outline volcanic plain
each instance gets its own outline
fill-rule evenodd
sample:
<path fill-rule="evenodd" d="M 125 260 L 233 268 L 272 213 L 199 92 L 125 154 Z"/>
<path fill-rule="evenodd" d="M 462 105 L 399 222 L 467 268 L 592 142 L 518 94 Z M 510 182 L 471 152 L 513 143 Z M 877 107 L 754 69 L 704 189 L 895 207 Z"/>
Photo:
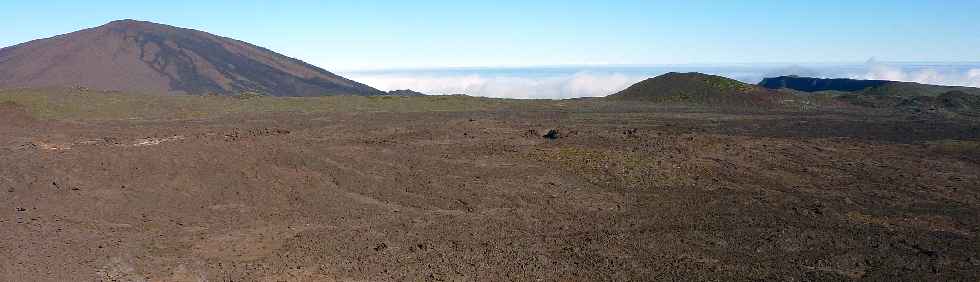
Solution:
<path fill-rule="evenodd" d="M 683 280 L 688 281 L 938 280 L 978 280 L 980 273 L 980 123 L 968 116 L 945 116 L 850 107 L 727 108 L 689 105 L 648 104 L 608 99 L 551 100 L 507 100 L 453 96 L 392 97 L 249 98 L 167 95 L 138 95 L 80 89 L 0 91 L 0 281 L 362 281 L 366 280 L 497 281 Z"/>

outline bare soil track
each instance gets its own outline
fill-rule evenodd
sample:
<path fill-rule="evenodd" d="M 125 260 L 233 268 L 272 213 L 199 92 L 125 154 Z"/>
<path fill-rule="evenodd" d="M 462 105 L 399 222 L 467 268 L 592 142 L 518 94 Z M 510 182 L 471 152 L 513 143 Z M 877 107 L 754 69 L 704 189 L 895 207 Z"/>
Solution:
<path fill-rule="evenodd" d="M 980 280 L 980 133 L 976 122 L 880 116 L 858 117 L 841 114 L 759 114 L 676 111 L 657 112 L 513 111 L 404 113 L 236 114 L 218 118 L 177 121 L 40 121 L 23 117 L 14 105 L 0 105 L 0 116 L 19 116 L 17 123 L 0 123 L 0 281 L 179 281 L 520 280 L 613 281 L 646 280 L 724 281 L 741 280 L 811 281 L 816 280 Z M 549 129 L 558 129 L 559 139 L 541 138 Z"/>

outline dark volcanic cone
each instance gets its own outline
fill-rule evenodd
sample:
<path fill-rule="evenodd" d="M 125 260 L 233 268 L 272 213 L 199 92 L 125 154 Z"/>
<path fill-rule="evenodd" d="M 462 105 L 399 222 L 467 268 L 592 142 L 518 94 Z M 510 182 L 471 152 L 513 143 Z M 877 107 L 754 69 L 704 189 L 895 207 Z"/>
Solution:
<path fill-rule="evenodd" d="M 609 99 L 660 102 L 677 102 L 695 104 L 706 104 L 740 106 L 771 105 L 789 97 L 788 95 L 760 87 L 724 77 L 699 73 L 676 73 L 672 72 L 637 83 L 618 93 L 608 96 Z"/>
<path fill-rule="evenodd" d="M 215 93 L 220 94 L 236 94 L 247 91 L 277 96 L 366 95 L 381 95 L 385 93 L 371 87 L 339 76 L 317 67 L 248 43 L 199 31 L 140 21 L 121 20 L 98 27 L 0 49 L 0 88 L 35 87 L 65 87 L 82 86 L 95 89 L 146 92 L 171 92 L 197 94 Z"/>

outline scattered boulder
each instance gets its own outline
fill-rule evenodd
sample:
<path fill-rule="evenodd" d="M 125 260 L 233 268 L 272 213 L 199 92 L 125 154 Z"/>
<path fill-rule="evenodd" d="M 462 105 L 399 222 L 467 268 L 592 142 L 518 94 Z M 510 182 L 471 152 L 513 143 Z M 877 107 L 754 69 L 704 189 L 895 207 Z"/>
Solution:
<path fill-rule="evenodd" d="M 224 134 L 225 141 L 236 141 L 258 137 L 274 136 L 287 135 L 292 134 L 290 130 L 275 128 L 253 129 L 249 129 L 245 130 L 237 128 L 233 130 Z"/>
<path fill-rule="evenodd" d="M 119 145 L 121 144 L 120 140 L 114 137 L 103 137 L 102 140 L 105 143 L 103 144 L 115 145 Z"/>
<path fill-rule="evenodd" d="M 628 128 L 624 130 L 623 133 L 627 138 L 635 138 L 639 136 L 637 135 L 638 129 L 636 128 Z"/>
<path fill-rule="evenodd" d="M 525 138 L 536 137 L 540 136 L 537 130 L 532 129 L 528 129 L 522 134 Z"/>
<path fill-rule="evenodd" d="M 552 140 L 561 138 L 562 136 L 560 132 L 556 129 L 551 129 L 544 135 L 541 137 L 548 139 L 552 139 Z"/>

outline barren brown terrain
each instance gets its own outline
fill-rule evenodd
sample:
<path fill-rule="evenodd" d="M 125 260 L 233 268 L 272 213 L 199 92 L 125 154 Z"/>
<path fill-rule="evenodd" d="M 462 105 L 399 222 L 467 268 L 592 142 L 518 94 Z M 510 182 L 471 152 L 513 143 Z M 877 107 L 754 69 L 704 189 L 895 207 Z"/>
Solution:
<path fill-rule="evenodd" d="M 787 281 L 864 280 L 977 281 L 980 275 L 980 125 L 969 119 L 848 111 L 735 111 L 576 101 L 506 102 L 492 107 L 418 111 L 399 108 L 367 110 L 230 112 L 217 115 L 178 115 L 155 118 L 86 118 L 46 116 L 36 103 L 0 103 L 0 142 L 0 281 L 630 281 L 637 280 L 720 281 L 764 280 Z M 434 97 L 412 97 L 395 101 L 436 101 Z M 156 108 L 186 110 L 160 101 Z"/>

